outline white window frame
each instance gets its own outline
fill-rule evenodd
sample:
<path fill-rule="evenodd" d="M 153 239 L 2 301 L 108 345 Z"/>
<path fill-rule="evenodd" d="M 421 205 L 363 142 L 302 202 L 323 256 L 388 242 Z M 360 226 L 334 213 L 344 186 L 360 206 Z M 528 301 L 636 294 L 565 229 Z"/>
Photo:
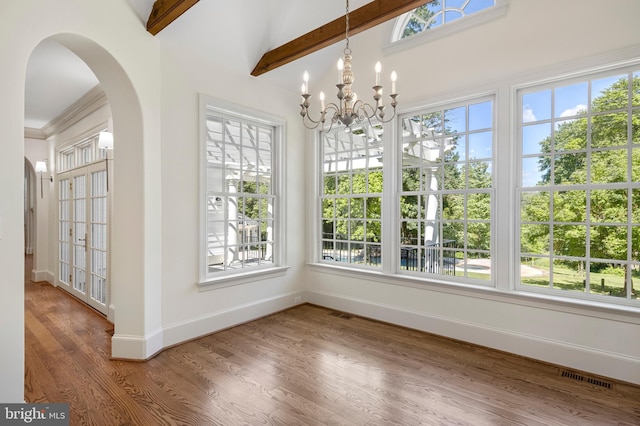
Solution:
<path fill-rule="evenodd" d="M 516 215 L 518 180 L 518 115 L 520 115 L 517 90 L 596 73 L 604 73 L 618 68 L 640 66 L 640 50 L 636 47 L 560 64 L 550 69 L 540 69 L 531 74 L 518 74 L 480 86 L 468 87 L 450 97 L 439 96 L 426 103 L 416 103 L 405 108 L 399 115 L 406 115 L 448 104 L 493 95 L 495 100 L 494 171 L 495 195 L 492 208 L 492 219 L 496 222 L 492 234 L 492 257 L 495 261 L 492 267 L 494 286 L 483 286 L 443 279 L 434 275 L 428 277 L 397 274 L 398 266 L 395 257 L 396 247 L 387 240 L 393 237 L 399 219 L 394 200 L 398 177 L 391 168 L 384 168 L 383 213 L 382 233 L 385 243 L 382 248 L 384 262 L 382 271 L 358 268 L 319 261 L 321 254 L 321 208 L 319 200 L 321 164 L 318 132 L 308 132 L 308 138 L 314 145 L 312 160 L 307 171 L 307 177 L 316 190 L 307 193 L 306 202 L 313 207 L 310 212 L 313 229 L 307 241 L 308 263 L 310 270 L 336 280 L 344 278 L 424 290 L 533 307 L 549 308 L 607 319 L 638 322 L 640 318 L 640 299 L 624 304 L 619 303 L 619 299 L 597 300 L 573 297 L 557 291 L 542 293 L 522 290 L 517 284 L 520 263 L 515 261 L 520 248 L 519 233 Z M 384 163 L 398 161 L 397 146 L 402 130 L 397 118 L 384 126 Z"/>
<path fill-rule="evenodd" d="M 285 233 L 283 225 L 285 221 L 284 196 L 283 186 L 285 181 L 284 164 L 286 121 L 281 118 L 243 106 L 202 94 L 199 96 L 200 126 L 199 138 L 200 154 L 200 221 L 199 278 L 198 287 L 202 290 L 231 286 L 282 275 L 286 272 L 284 253 Z M 268 264 L 215 272 L 209 272 L 207 256 L 207 157 L 206 152 L 207 130 L 206 126 L 207 116 L 212 114 L 222 118 L 257 123 L 274 128 L 274 135 L 272 155 L 272 189 L 274 198 L 273 215 L 273 262 Z"/>
<path fill-rule="evenodd" d="M 509 0 L 495 0 L 495 6 L 479 11 L 455 20 L 421 32 L 405 38 L 401 38 L 402 34 L 407 23 L 411 12 L 406 13 L 389 22 L 385 39 L 387 42 L 383 47 L 383 54 L 387 55 L 400 52 L 420 45 L 426 43 L 478 26 L 506 15 L 508 8 Z"/>
<path fill-rule="evenodd" d="M 367 203 L 374 199 L 378 199 L 382 209 L 384 194 L 384 169 L 381 156 L 375 151 L 383 152 L 384 129 L 380 123 L 366 122 L 359 128 L 353 128 L 349 133 L 345 133 L 342 127 L 332 130 L 329 136 L 324 132 L 318 132 L 320 162 L 319 167 L 319 198 L 320 209 L 319 216 L 321 225 L 319 242 L 322 246 L 319 261 L 340 266 L 381 271 L 383 266 L 381 253 L 382 241 L 367 241 L 366 234 L 362 240 L 355 239 L 350 225 L 361 221 L 364 229 L 377 222 L 382 232 L 382 217 L 368 217 L 366 211 Z M 351 192 L 328 194 L 324 193 L 324 178 L 335 177 L 337 185 L 341 176 L 348 176 L 351 182 L 354 176 L 361 175 L 356 171 L 366 171 L 367 191 L 360 193 Z M 338 237 L 338 218 L 335 214 L 340 200 L 348 200 L 348 205 L 361 198 L 364 210 L 361 217 L 353 218 L 350 206 L 346 218 L 341 218 L 349 223 L 347 232 L 343 239 Z M 383 188 L 379 193 L 369 192 L 369 174 L 376 171 L 382 174 Z M 334 215 L 325 217 L 323 203 L 326 200 L 334 204 Z M 325 152 L 326 143 L 330 140 L 344 148 L 330 153 Z M 333 218 L 333 231 L 330 238 L 325 235 L 323 226 L 325 221 L 329 222 Z M 327 156 L 335 153 L 342 154 L 341 158 L 334 158 L 332 162 L 327 162 Z M 372 140 L 377 146 L 371 146 Z M 342 251 L 341 247 L 350 247 Z M 380 239 L 384 235 L 381 231 Z"/>
<path fill-rule="evenodd" d="M 382 161 L 384 165 L 394 164 L 383 168 L 382 218 L 381 267 L 349 262 L 340 262 L 324 259 L 322 249 L 323 237 L 322 233 L 323 209 L 322 201 L 323 193 L 324 162 L 322 145 L 324 141 L 322 132 L 316 132 L 316 155 L 314 163 L 316 189 L 314 203 L 314 224 L 313 245 L 310 249 L 312 256 L 310 263 L 327 267 L 336 271 L 370 273 L 407 282 L 426 282 L 450 285 L 463 285 L 480 288 L 495 287 L 496 274 L 492 273 L 490 279 L 473 279 L 473 278 L 421 272 L 409 272 L 401 269 L 400 255 L 401 245 L 399 239 L 400 201 L 402 182 L 402 137 L 402 127 L 397 123 L 403 118 L 439 110 L 445 110 L 450 108 L 480 104 L 488 101 L 492 101 L 492 135 L 491 142 L 492 154 L 491 158 L 492 184 L 490 188 L 480 190 L 480 192 L 489 193 L 491 197 L 491 216 L 490 225 L 491 231 L 490 252 L 489 256 L 492 260 L 492 271 L 495 271 L 495 238 L 494 233 L 496 217 L 495 210 L 496 187 L 495 183 L 497 126 L 496 94 L 491 92 L 470 96 L 453 101 L 417 108 L 399 115 L 393 122 L 383 126 L 382 143 Z M 356 194 L 355 196 L 365 196 L 368 194 Z M 469 193 L 475 191 L 465 190 Z"/>
<path fill-rule="evenodd" d="M 523 95 L 570 86 L 574 84 L 585 83 L 590 86 L 590 82 L 623 74 L 632 74 L 640 72 L 640 61 L 633 61 L 629 63 L 615 63 L 591 69 L 586 69 L 540 81 L 519 85 L 513 88 L 514 97 L 513 102 L 516 149 L 515 147 L 516 172 L 515 194 L 513 208 L 515 226 L 514 235 L 513 259 L 518 265 L 521 257 L 521 200 L 523 194 L 534 191 L 549 192 L 571 190 L 583 190 L 587 192 L 594 190 L 631 189 L 640 190 L 640 184 L 629 181 L 621 183 L 590 183 L 570 185 L 561 185 L 552 182 L 545 186 L 525 186 L 522 181 L 522 164 L 524 159 L 522 129 L 529 123 L 549 122 L 552 129 L 559 122 L 564 121 L 563 117 L 552 114 L 550 120 L 532 121 L 523 121 Z M 638 307 L 638 300 L 594 294 L 589 292 L 567 291 L 551 288 L 545 288 L 522 284 L 520 272 L 515 267 L 513 279 L 515 290 L 530 294 L 538 294 L 568 300 L 577 300 L 599 302 L 609 305 L 624 305 Z M 638 266 L 640 262 L 631 260 L 629 254 L 626 261 L 610 259 L 612 263 Z M 549 259 L 564 259 L 568 256 L 559 256 L 553 253 L 553 240 L 549 240 Z M 587 200 L 585 216 L 584 224 L 589 232 L 591 214 Z M 584 117 L 589 123 L 594 116 L 602 114 L 609 114 L 613 111 L 594 113 L 590 108 Z M 616 109 L 612 112 L 624 111 L 631 113 L 640 110 L 639 106 L 628 105 L 624 110 Z M 584 258 L 586 262 L 605 260 L 591 257 L 587 245 Z M 602 148 L 591 148 L 587 145 L 584 150 L 586 158 L 593 152 L 600 152 Z M 615 224 L 631 227 L 632 223 L 629 217 L 627 223 Z M 547 224 L 564 224 L 564 222 L 551 221 Z M 632 282 L 628 291 L 634 290 Z M 627 245 L 631 245 L 631 241 L 628 236 Z M 592 96 L 590 87 L 587 95 Z M 640 145 L 634 145 L 636 149 L 640 149 Z M 630 194 L 627 202 L 631 203 Z M 629 135 L 633 129 L 628 128 Z M 586 171 L 590 170 L 589 164 Z"/>
<path fill-rule="evenodd" d="M 106 158 L 106 151 L 98 148 L 98 137 L 100 131 L 107 131 L 106 127 L 100 127 L 98 130 L 90 132 L 90 136 L 74 142 L 62 144 L 56 148 L 56 170 L 59 173 L 90 165 L 103 160 Z"/>
<path fill-rule="evenodd" d="M 468 165 L 469 163 L 490 161 L 491 179 L 491 186 L 487 188 L 468 188 L 454 191 L 440 190 L 432 192 L 441 195 L 451 193 L 468 195 L 472 194 L 490 194 L 490 212 L 489 229 L 490 235 L 489 250 L 479 250 L 467 248 L 467 232 L 464 233 L 464 241 L 461 248 L 451 249 L 443 248 L 442 243 L 435 249 L 430 250 L 438 260 L 438 264 L 435 269 L 447 269 L 443 258 L 453 251 L 464 253 L 464 258 L 467 259 L 468 254 L 484 252 L 489 255 L 491 273 L 489 279 L 476 279 L 467 277 L 467 267 L 463 272 L 464 276 L 452 275 L 440 272 L 413 271 L 408 268 L 401 268 L 400 253 L 401 249 L 399 240 L 400 234 L 397 225 L 393 234 L 394 242 L 395 270 L 396 274 L 428 279 L 433 279 L 444 282 L 455 282 L 484 287 L 495 287 L 496 279 L 496 251 L 495 247 L 496 211 L 496 145 L 498 129 L 497 124 L 497 102 L 495 94 L 488 94 L 469 97 L 456 101 L 442 103 L 429 107 L 417 109 L 399 116 L 398 120 L 408 119 L 414 116 L 455 109 L 463 107 L 467 110 L 465 126 L 466 131 L 462 133 L 466 140 L 465 146 L 466 160 L 457 163 Z M 425 196 L 426 191 L 403 191 L 402 136 L 403 129 L 400 125 L 397 147 L 397 159 L 394 170 L 396 174 L 397 183 L 394 192 L 394 206 L 396 210 L 397 223 L 403 220 L 399 211 L 401 197 L 415 195 Z M 489 101 L 492 103 L 491 120 L 491 127 L 469 131 L 469 117 L 468 112 L 469 106 L 481 104 Z M 469 151 L 469 135 L 485 133 L 488 128 L 491 132 L 491 156 L 473 160 Z M 465 226 L 475 223 L 486 223 L 485 220 L 466 219 L 462 220 L 457 220 L 453 222 L 461 223 Z M 436 221 L 439 225 L 446 220 L 440 217 Z M 422 223 L 426 219 L 417 219 L 414 221 Z M 446 139 L 443 134 L 442 140 Z"/>

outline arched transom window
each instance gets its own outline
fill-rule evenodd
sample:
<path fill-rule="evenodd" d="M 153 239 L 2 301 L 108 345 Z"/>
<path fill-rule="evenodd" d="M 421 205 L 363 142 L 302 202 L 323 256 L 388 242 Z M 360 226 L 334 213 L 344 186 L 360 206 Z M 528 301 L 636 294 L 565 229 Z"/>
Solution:
<path fill-rule="evenodd" d="M 499 0 L 434 0 L 398 18 L 394 30 L 393 41 L 400 40 L 425 31 L 431 29 L 447 25 L 473 14 L 491 9 L 503 2 Z"/>

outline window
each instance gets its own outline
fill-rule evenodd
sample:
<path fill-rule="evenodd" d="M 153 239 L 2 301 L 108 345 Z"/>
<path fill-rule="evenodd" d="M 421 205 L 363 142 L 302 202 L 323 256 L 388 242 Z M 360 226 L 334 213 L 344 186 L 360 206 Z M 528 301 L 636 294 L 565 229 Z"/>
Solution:
<path fill-rule="evenodd" d="M 57 172 L 60 173 L 97 162 L 106 158 L 106 150 L 98 148 L 98 132 L 90 137 L 66 146 L 59 150 L 57 154 Z"/>
<path fill-rule="evenodd" d="M 58 170 L 61 172 L 69 170 L 75 168 L 75 151 L 73 147 L 70 148 L 63 151 L 59 152 L 58 157 Z"/>
<path fill-rule="evenodd" d="M 476 12 L 495 6 L 495 0 L 433 0 L 433 1 L 417 8 L 408 14 L 405 19 L 404 29 L 400 38 L 405 38 L 429 29 L 450 23 L 456 20 Z"/>
<path fill-rule="evenodd" d="M 522 262 L 519 277 L 520 288 L 530 291 L 563 292 L 574 297 L 627 300 L 636 299 L 640 283 L 640 69 L 624 69 L 523 89 L 518 92 L 520 114 L 519 131 L 520 166 L 518 200 L 520 242 L 516 257 Z"/>
<path fill-rule="evenodd" d="M 390 28 L 389 43 L 384 49 L 387 54 L 421 43 L 452 34 L 497 18 L 506 14 L 508 0 L 435 0 L 398 17 Z"/>
<path fill-rule="evenodd" d="M 492 279 L 491 270 L 491 244 L 493 181 L 492 165 L 493 151 L 493 100 L 483 99 L 402 117 L 402 150 L 400 159 L 401 177 L 398 186 L 398 203 L 400 220 L 398 225 L 399 263 L 401 272 L 414 274 L 445 275 L 450 279 L 477 280 L 488 282 Z"/>
<path fill-rule="evenodd" d="M 350 267 L 379 270 L 385 273 L 429 277 L 486 285 L 493 283 L 491 253 L 492 228 L 494 115 L 492 98 L 480 98 L 468 102 L 399 116 L 402 128 L 397 165 L 389 160 L 394 156 L 384 155 L 383 127 L 367 125 L 348 134 L 341 129 L 321 134 L 321 164 L 322 182 L 320 190 L 321 212 L 321 262 L 332 264 L 336 262 L 348 263 Z M 383 205 L 386 201 L 395 206 L 399 220 L 383 234 Z M 384 184 L 384 176 L 398 175 L 398 188 Z"/>
<path fill-rule="evenodd" d="M 322 133 L 322 180 L 323 186 L 321 192 L 322 218 L 322 260 L 330 262 L 335 261 L 375 267 L 382 267 L 381 248 L 382 241 L 381 228 L 381 215 L 383 186 L 382 159 L 382 128 L 366 125 L 347 134 L 341 127 L 329 133 Z"/>
<path fill-rule="evenodd" d="M 336 275 L 360 275 L 408 286 L 436 285 L 457 292 L 462 288 L 488 289 L 520 300 L 550 298 L 590 309 L 615 309 L 623 305 L 637 310 L 640 287 L 640 58 L 620 55 L 617 63 L 604 62 L 604 56 L 592 69 L 576 70 L 566 63 L 563 74 L 524 84 L 498 83 L 492 93 L 401 112 L 389 126 L 365 126 L 350 134 L 339 131 L 329 134 L 319 133 L 318 185 L 313 254 L 322 267 L 343 266 L 330 271 Z"/>
<path fill-rule="evenodd" d="M 283 123 L 259 113 L 242 111 L 234 106 L 228 107 L 219 102 L 202 97 L 203 125 L 203 224 L 204 228 L 202 281 L 214 280 L 225 273 L 234 273 L 275 267 L 279 263 L 278 212 L 278 189 L 279 180 L 275 173 L 276 156 L 280 149 Z"/>

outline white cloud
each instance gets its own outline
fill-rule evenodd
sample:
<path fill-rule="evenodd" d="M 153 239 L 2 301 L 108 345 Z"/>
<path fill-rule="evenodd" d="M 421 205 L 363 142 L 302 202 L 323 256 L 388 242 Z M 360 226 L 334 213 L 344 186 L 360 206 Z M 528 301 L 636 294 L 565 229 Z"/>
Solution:
<path fill-rule="evenodd" d="M 535 121 L 537 120 L 534 113 L 532 109 L 530 108 L 525 107 L 523 110 L 523 122 L 525 123 Z"/>
<path fill-rule="evenodd" d="M 579 113 L 587 110 L 587 106 L 585 105 L 576 105 L 575 107 L 567 109 L 561 113 L 560 117 L 565 117 L 578 115 Z"/>

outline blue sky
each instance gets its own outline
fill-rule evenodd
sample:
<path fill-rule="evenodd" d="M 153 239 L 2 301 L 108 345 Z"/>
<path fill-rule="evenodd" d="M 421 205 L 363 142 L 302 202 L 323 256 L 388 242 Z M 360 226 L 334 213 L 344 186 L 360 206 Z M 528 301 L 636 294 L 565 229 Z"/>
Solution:
<path fill-rule="evenodd" d="M 585 81 L 522 95 L 522 121 L 524 125 L 522 132 L 522 155 L 531 155 L 540 153 L 540 142 L 551 136 L 552 126 L 560 124 L 559 119 L 574 117 L 582 111 L 586 111 L 590 102 L 602 95 L 604 91 L 621 78 L 625 78 L 627 74 L 622 74 L 591 81 L 591 93 L 589 93 L 589 81 Z M 541 174 L 538 170 L 539 157 L 523 158 L 522 171 L 522 186 L 534 186 L 539 181 Z"/>

